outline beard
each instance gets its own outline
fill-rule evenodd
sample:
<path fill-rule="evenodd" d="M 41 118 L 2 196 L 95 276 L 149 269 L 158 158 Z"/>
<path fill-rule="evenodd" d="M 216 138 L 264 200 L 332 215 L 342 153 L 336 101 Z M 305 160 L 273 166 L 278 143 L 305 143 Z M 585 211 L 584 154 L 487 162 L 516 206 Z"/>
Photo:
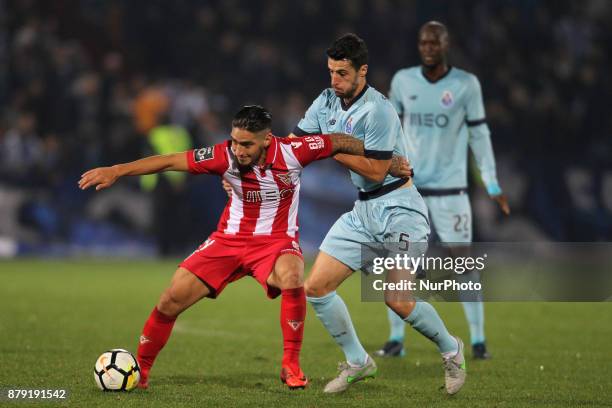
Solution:
<path fill-rule="evenodd" d="M 256 165 L 259 162 L 262 155 L 265 150 L 263 149 L 247 164 L 243 164 L 239 162 L 238 158 L 234 155 L 235 163 L 238 170 L 241 174 L 244 174 L 249 172 L 252 170 L 252 166 Z"/>
<path fill-rule="evenodd" d="M 444 57 L 438 56 L 437 56 L 433 58 L 432 57 L 431 62 L 426 62 L 425 58 L 421 57 L 421 65 L 428 69 L 434 69 L 439 66 L 443 64 L 444 64 L 445 60 Z"/>
<path fill-rule="evenodd" d="M 351 88 L 346 91 L 342 92 L 339 92 L 334 90 L 336 96 L 341 98 L 344 99 L 351 99 L 355 96 L 358 85 L 358 84 L 357 80 L 352 84 Z"/>
<path fill-rule="evenodd" d="M 243 165 L 238 162 L 236 163 L 238 171 L 242 174 L 248 173 L 251 169 L 251 165 Z"/>

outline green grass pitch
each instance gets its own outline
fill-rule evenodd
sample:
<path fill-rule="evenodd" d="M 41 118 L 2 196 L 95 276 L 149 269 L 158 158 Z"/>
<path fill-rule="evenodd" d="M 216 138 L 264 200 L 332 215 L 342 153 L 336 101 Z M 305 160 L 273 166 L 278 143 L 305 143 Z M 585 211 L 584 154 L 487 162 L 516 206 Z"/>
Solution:
<path fill-rule="evenodd" d="M 468 361 L 468 381 L 459 394 L 451 398 L 438 388 L 444 383 L 441 359 L 434 346 L 409 328 L 407 332 L 407 356 L 399 359 L 378 359 L 379 375 L 376 379 L 354 385 L 345 394 L 329 396 L 322 393 L 322 387 L 333 375 L 342 355 L 309 308 L 301 365 L 311 379 L 311 386 L 303 391 L 288 391 L 278 379 L 282 343 L 278 321 L 279 301 L 269 301 L 254 280 L 247 278 L 229 286 L 218 300 L 204 300 L 180 316 L 168 344 L 159 357 L 151 373 L 149 390 L 129 393 L 103 393 L 94 386 L 92 370 L 96 357 L 107 349 L 119 347 L 135 352 L 140 331 L 145 320 L 176 267 L 176 262 L 60 261 L 21 260 L 0 262 L 0 388 L 62 388 L 70 391 L 67 401 L 45 403 L 54 406 L 98 407 L 264 406 L 268 407 L 393 406 L 425 407 L 612 406 L 612 303 L 490 303 L 486 305 L 488 343 L 494 359 L 486 362 Z M 385 341 L 387 333 L 386 313 L 382 303 L 360 303 L 359 278 L 356 274 L 340 288 L 364 346 L 371 351 Z M 470 342 L 461 304 L 437 303 L 436 307 L 452 332 Z M 3 399 L 0 406 L 28 406 Z"/>

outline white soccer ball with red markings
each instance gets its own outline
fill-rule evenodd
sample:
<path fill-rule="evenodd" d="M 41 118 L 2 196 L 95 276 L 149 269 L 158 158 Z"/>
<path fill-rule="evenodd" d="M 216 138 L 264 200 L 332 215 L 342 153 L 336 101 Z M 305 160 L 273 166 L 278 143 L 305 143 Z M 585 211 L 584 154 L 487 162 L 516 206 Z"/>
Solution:
<path fill-rule="evenodd" d="M 108 391 L 130 391 L 137 387 L 140 380 L 140 368 L 135 358 L 129 351 L 122 349 L 112 349 L 102 354 L 96 361 L 94 368 L 94 378 L 97 385 L 101 390 Z"/>

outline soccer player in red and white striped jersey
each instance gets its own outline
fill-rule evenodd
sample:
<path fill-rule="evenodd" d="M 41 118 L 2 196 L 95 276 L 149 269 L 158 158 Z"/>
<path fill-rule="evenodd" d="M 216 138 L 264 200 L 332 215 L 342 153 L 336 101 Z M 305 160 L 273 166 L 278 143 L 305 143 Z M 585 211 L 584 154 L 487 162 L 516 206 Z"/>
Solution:
<path fill-rule="evenodd" d="M 195 174 L 211 174 L 220 176 L 232 186 L 231 197 L 224 210 L 215 232 L 179 265 L 169 287 L 164 292 L 145 324 L 138 349 L 137 357 L 141 370 L 141 388 L 148 387 L 148 375 L 156 357 L 168 340 L 175 321 L 179 314 L 204 297 L 216 298 L 227 284 L 248 275 L 254 277 L 263 287 L 270 299 L 281 295 L 280 320 L 284 343 L 281 378 L 290 388 L 304 388 L 308 382 L 300 367 L 299 360 L 306 309 L 303 281 L 304 264 L 299 243 L 297 212 L 298 208 L 301 170 L 310 163 L 339 153 L 364 155 L 363 142 L 344 134 L 317 135 L 291 139 L 274 137 L 271 132 L 271 115 L 261 106 L 245 106 L 235 116 L 232 122 L 231 140 L 216 145 L 174 154 L 147 157 L 133 162 L 89 170 L 80 178 L 79 187 L 83 189 L 95 186 L 96 190 L 108 188 L 120 177 L 130 175 L 134 176 L 169 171 L 188 171 Z"/>

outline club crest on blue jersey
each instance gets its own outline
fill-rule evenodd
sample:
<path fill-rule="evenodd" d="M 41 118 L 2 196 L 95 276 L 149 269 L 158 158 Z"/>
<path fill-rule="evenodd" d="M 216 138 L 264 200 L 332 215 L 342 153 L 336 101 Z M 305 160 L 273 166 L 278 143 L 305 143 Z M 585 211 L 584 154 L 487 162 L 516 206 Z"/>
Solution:
<path fill-rule="evenodd" d="M 352 116 L 351 118 L 350 116 L 345 125 L 345 133 L 350 134 L 351 134 L 353 129 L 352 120 Z"/>
<path fill-rule="evenodd" d="M 454 100 L 453 95 L 450 90 L 445 90 L 442 95 L 441 101 L 441 105 L 445 108 L 449 108 L 454 104 Z"/>

